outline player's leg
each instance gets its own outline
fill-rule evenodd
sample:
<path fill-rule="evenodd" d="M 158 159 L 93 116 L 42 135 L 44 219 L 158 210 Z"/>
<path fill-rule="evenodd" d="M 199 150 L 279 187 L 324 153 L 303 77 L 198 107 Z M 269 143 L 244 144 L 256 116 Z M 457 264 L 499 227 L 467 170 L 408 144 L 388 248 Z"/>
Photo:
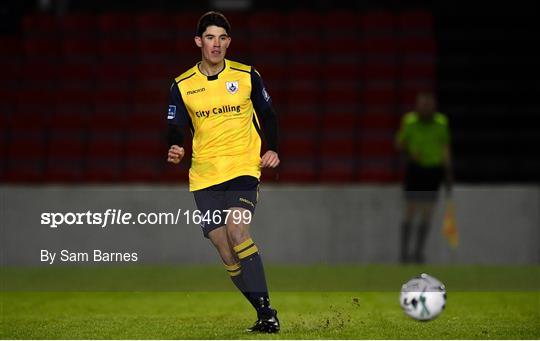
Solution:
<path fill-rule="evenodd" d="M 414 257 L 416 263 L 423 263 L 425 259 L 424 254 L 425 245 L 429 232 L 432 218 L 436 202 L 438 197 L 440 185 L 444 176 L 444 171 L 443 167 L 430 167 L 421 169 L 421 189 L 420 222 L 418 230 L 416 247 Z"/>
<path fill-rule="evenodd" d="M 417 198 L 420 192 L 418 192 L 420 179 L 418 168 L 415 164 L 409 163 L 406 168 L 405 177 L 403 186 L 405 199 L 405 210 L 403 219 L 400 228 L 400 261 L 405 264 L 411 260 L 411 256 L 409 252 L 409 247 L 414 220 L 418 212 L 418 202 Z"/>
<path fill-rule="evenodd" d="M 229 241 L 225 225 L 224 225 L 209 231 L 208 237 L 218 252 L 221 258 L 225 268 L 233 283 L 237 288 L 251 303 L 249 294 L 246 290 L 246 286 L 241 275 L 242 270 L 241 265 Z"/>
<path fill-rule="evenodd" d="M 400 243 L 400 260 L 403 264 L 409 261 L 409 245 L 412 225 L 415 217 L 418 210 L 418 204 L 414 199 L 407 198 L 404 216 L 401 226 Z"/>
<path fill-rule="evenodd" d="M 253 177 L 244 176 L 232 180 L 231 185 L 227 194 L 228 209 L 230 210 L 226 225 L 228 238 L 240 262 L 242 269 L 242 277 L 250 296 L 252 304 L 254 303 L 257 311 L 258 319 L 257 323 L 250 329 L 254 331 L 275 332 L 279 331 L 279 323 L 276 310 L 271 308 L 269 296 L 262 259 L 258 249 L 250 235 L 250 227 L 251 219 L 255 209 L 258 197 L 258 180 Z"/>
<path fill-rule="evenodd" d="M 424 263 L 425 259 L 424 253 L 425 245 L 429 232 L 432 218 L 436 201 L 435 197 L 424 201 L 420 204 L 420 224 L 419 224 L 417 237 L 416 246 L 414 257 L 415 262 L 420 263 Z"/>
<path fill-rule="evenodd" d="M 240 261 L 242 272 L 242 278 L 251 301 L 257 312 L 258 319 L 253 327 L 249 328 L 248 331 L 267 332 L 271 333 L 279 331 L 280 327 L 277 317 L 277 311 L 271 307 L 262 259 L 254 242 L 249 233 L 249 225 L 241 221 L 235 221 L 234 216 L 244 216 L 251 211 L 238 207 L 230 207 L 231 213 L 227 222 L 227 233 L 232 243 L 234 251 Z"/>
<path fill-rule="evenodd" d="M 249 301 L 250 299 L 241 275 L 241 267 L 237 257 L 228 238 L 225 225 L 225 216 L 219 221 L 204 221 L 202 225 L 203 235 L 210 240 L 218 252 L 229 275 L 233 283 Z M 203 190 L 193 192 L 197 208 L 201 212 L 201 216 L 213 217 L 216 210 L 222 212 L 225 207 L 225 185 L 220 184 Z"/>

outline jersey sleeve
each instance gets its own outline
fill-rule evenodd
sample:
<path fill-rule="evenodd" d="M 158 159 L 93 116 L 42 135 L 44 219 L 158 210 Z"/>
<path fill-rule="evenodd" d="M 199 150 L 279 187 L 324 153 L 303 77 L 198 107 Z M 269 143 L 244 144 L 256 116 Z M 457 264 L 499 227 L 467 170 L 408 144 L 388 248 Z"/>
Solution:
<path fill-rule="evenodd" d="M 449 124 L 447 117 L 445 117 L 445 121 L 443 126 L 442 137 L 442 141 L 444 145 L 449 145 L 451 142 L 451 134 Z"/>
<path fill-rule="evenodd" d="M 184 138 L 184 131 L 187 124 L 188 124 L 189 118 L 187 110 L 180 93 L 177 83 L 174 81 L 170 88 L 170 99 L 169 103 L 167 116 L 168 128 L 168 142 L 169 146 L 173 145 L 177 145 L 182 146 Z"/>
<path fill-rule="evenodd" d="M 263 112 L 268 110 L 272 106 L 272 102 L 271 98 L 266 89 L 264 85 L 261 77 L 259 73 L 252 67 L 251 74 L 251 80 L 252 86 L 251 97 L 254 107 L 257 112 Z"/>
<path fill-rule="evenodd" d="M 409 130 L 410 124 L 407 115 L 405 115 L 402 120 L 400 127 L 396 135 L 396 139 L 399 144 L 399 145 L 404 146 L 406 145 L 406 142 L 409 138 L 409 134 L 410 128 Z"/>
<path fill-rule="evenodd" d="M 260 118 L 264 134 L 265 141 L 269 149 L 276 152 L 278 151 L 278 132 L 277 115 L 272 105 L 272 101 L 264 86 L 261 76 L 253 67 L 251 70 L 251 80 L 252 88 L 250 97 L 256 112 Z"/>
<path fill-rule="evenodd" d="M 188 113 L 182 98 L 177 84 L 174 81 L 170 89 L 170 98 L 167 117 L 168 124 L 177 125 L 181 127 L 185 127 L 188 121 Z"/>

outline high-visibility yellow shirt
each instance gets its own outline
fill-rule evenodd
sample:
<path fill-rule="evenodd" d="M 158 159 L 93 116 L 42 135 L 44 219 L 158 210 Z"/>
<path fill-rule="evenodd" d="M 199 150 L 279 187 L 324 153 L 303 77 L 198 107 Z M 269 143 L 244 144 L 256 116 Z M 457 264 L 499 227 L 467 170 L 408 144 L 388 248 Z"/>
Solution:
<path fill-rule="evenodd" d="M 410 155 L 415 155 L 419 158 L 418 162 L 420 166 L 429 167 L 441 166 L 444 161 L 444 152 L 445 148 L 450 142 L 450 134 L 447 117 L 443 113 L 436 112 L 430 120 L 421 120 L 417 112 L 409 112 L 403 117 L 400 129 L 397 135 L 398 142 L 403 145 L 406 152 Z"/>

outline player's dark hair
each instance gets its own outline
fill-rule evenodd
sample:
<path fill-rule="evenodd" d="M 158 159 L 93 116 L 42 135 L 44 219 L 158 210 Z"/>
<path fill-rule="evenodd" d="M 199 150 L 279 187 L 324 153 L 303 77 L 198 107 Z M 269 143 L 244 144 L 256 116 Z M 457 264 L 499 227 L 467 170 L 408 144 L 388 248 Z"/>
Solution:
<path fill-rule="evenodd" d="M 205 30 L 210 26 L 216 26 L 225 29 L 226 33 L 229 34 L 231 27 L 226 17 L 220 12 L 211 11 L 202 15 L 198 21 L 196 35 L 201 37 Z"/>

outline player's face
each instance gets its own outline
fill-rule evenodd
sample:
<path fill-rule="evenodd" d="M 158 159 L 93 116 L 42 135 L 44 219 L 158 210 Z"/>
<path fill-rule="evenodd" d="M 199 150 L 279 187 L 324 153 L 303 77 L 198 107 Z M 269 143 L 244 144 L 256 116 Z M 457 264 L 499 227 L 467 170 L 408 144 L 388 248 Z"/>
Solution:
<path fill-rule="evenodd" d="M 435 112 L 436 106 L 434 97 L 431 95 L 419 95 L 416 102 L 416 107 L 417 111 L 422 118 L 427 119 L 431 118 Z"/>
<path fill-rule="evenodd" d="M 195 42 L 197 46 L 201 48 L 202 56 L 205 61 L 211 64 L 218 64 L 222 62 L 225 57 L 227 49 L 230 43 L 231 39 L 228 35 L 224 28 L 216 26 L 209 26 L 203 33 L 201 37 L 195 37 Z"/>

